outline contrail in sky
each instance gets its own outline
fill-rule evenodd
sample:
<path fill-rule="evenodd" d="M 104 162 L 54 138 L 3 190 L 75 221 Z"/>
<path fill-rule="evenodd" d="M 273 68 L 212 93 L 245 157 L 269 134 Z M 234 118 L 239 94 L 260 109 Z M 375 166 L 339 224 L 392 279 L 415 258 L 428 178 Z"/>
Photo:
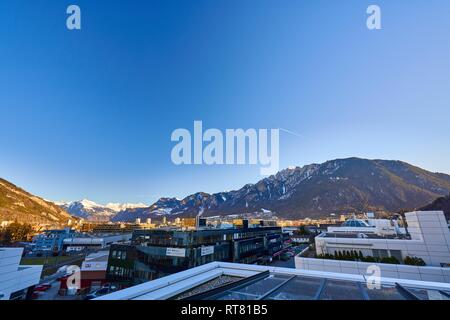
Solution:
<path fill-rule="evenodd" d="M 298 133 L 294 132 L 293 131 L 282 128 L 279 128 L 280 131 L 283 131 L 290 134 L 301 138 L 305 138 L 305 136 Z"/>

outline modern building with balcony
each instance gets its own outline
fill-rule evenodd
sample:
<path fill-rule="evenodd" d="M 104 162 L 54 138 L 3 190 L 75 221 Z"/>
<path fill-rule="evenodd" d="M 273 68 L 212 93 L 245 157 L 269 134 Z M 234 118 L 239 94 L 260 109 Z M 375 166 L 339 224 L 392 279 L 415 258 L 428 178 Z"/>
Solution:
<path fill-rule="evenodd" d="M 401 233 L 376 232 L 381 227 L 359 226 L 351 226 L 350 231 L 348 226 L 341 227 L 345 230 L 336 230 L 340 228 L 329 228 L 329 231 L 321 234 L 315 238 L 315 246 L 317 255 L 334 254 L 345 251 L 354 251 L 361 252 L 363 256 L 369 256 L 377 258 L 394 257 L 400 262 L 403 262 L 406 257 L 419 257 L 425 262 L 427 266 L 442 267 L 447 267 L 450 263 L 450 234 L 443 211 L 418 211 L 416 212 L 410 212 L 405 214 L 409 236 Z M 365 229 L 373 229 L 375 232 L 366 232 Z"/>
<path fill-rule="evenodd" d="M 333 272 L 358 275 L 364 275 L 370 270 L 376 270 L 384 277 L 398 278 L 412 280 L 440 282 L 450 283 L 450 235 L 444 215 L 442 211 L 424 211 L 422 212 L 411 212 L 405 214 L 409 232 L 405 235 L 401 234 L 393 235 L 356 232 L 325 232 L 315 238 L 315 249 L 318 257 L 306 257 L 302 255 L 295 256 L 295 265 L 297 269 L 321 272 Z"/>
<path fill-rule="evenodd" d="M 257 227 L 255 228 L 208 229 L 201 229 L 185 231 L 181 230 L 134 230 L 131 245 L 115 244 L 111 246 L 108 268 L 108 277 L 112 282 L 121 283 L 140 283 L 155 279 L 202 265 L 215 261 L 226 261 L 253 264 L 266 257 L 278 254 L 287 248 L 289 236 L 283 233 L 280 227 Z"/>

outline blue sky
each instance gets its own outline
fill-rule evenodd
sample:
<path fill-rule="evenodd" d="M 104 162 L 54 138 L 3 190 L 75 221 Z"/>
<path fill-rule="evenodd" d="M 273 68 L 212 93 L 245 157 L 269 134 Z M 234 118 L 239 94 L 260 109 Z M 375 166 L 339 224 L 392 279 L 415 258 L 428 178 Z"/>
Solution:
<path fill-rule="evenodd" d="M 260 179 L 259 166 L 174 166 L 170 159 L 172 131 L 177 128 L 192 129 L 194 120 L 201 120 L 206 128 L 283 128 L 300 133 L 301 137 L 282 133 L 280 144 L 280 167 L 323 162 L 331 159 L 355 156 L 367 158 L 398 159 L 435 171 L 450 173 L 450 38 L 450 2 L 444 0 L 342 1 L 300 0 L 271 1 L 267 0 L 162 0 L 158 1 L 80 0 L 5 0 L 0 2 L 0 176 L 36 194 L 52 200 L 72 200 L 88 198 L 98 202 L 140 202 L 151 203 L 161 196 L 183 197 L 196 191 L 213 192 L 235 189 Z M 382 10 L 382 31 L 369 31 L 366 27 L 366 7 L 375 2 Z M 77 3 L 82 9 L 82 31 L 68 31 L 65 24 L 67 7 Z"/>

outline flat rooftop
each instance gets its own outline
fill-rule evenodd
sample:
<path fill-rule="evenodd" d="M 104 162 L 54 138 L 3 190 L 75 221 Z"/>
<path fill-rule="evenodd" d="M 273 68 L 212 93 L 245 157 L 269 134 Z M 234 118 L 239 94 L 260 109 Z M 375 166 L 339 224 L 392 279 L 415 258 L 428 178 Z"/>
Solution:
<path fill-rule="evenodd" d="M 365 239 L 363 238 L 370 239 L 399 239 L 406 240 L 408 239 L 404 236 L 390 235 L 380 235 L 371 233 L 357 232 L 359 233 L 334 232 L 327 232 L 320 235 L 318 236 L 325 238 L 354 238 Z M 362 234 L 360 233 L 364 234 L 364 238 L 361 237 L 357 234 Z"/>
<path fill-rule="evenodd" d="M 245 278 L 229 276 L 225 275 L 222 275 L 201 285 L 180 294 L 176 296 L 171 298 L 175 300 L 182 300 L 194 297 L 200 294 L 203 294 L 212 290 L 225 287 L 225 286 L 245 279 Z"/>
<path fill-rule="evenodd" d="M 450 300 L 450 284 L 391 278 L 380 278 L 379 287 L 374 289 L 367 286 L 371 283 L 365 276 L 307 270 L 218 262 L 214 262 L 135 286 L 100 297 L 95 300 L 164 300 L 168 299 L 205 300 Z M 232 280 L 228 281 L 221 281 L 228 278 Z"/>

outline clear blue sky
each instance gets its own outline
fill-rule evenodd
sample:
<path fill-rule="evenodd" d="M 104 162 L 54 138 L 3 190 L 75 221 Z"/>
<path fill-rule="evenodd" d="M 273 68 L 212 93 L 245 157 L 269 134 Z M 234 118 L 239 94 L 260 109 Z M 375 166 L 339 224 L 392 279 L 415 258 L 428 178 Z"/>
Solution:
<path fill-rule="evenodd" d="M 306 0 L 148 0 L 44 0 L 2 0 L 0 6 L 0 176 L 36 194 L 52 200 L 76 200 L 84 197 L 99 202 L 152 202 L 162 195 L 182 197 L 197 191 L 214 192 L 233 189 L 260 179 L 259 166 L 174 166 L 170 160 L 171 132 L 177 128 L 192 128 L 194 120 L 201 120 L 207 128 L 283 128 L 301 133 L 302 137 L 281 134 L 280 167 L 321 162 L 332 159 L 352 156 L 403 160 L 429 170 L 450 173 L 450 2 L 446 0 L 398 0 L 382 1 L 346 0 L 334 1 Z M 373 2 L 381 6 L 383 31 L 369 31 L 366 27 L 366 7 Z M 68 31 L 65 25 L 66 7 L 77 3 L 82 9 L 82 31 Z"/>

